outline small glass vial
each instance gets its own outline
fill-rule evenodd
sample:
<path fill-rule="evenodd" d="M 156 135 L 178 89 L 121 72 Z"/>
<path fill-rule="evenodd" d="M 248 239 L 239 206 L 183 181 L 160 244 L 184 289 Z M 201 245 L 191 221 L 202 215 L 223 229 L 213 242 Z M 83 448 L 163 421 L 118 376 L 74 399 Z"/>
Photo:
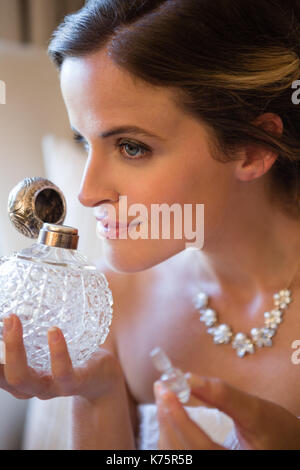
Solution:
<path fill-rule="evenodd" d="M 150 352 L 150 356 L 152 359 L 154 366 L 158 371 L 163 373 L 159 379 L 170 388 L 170 390 L 176 394 L 181 403 L 187 403 L 190 398 L 190 388 L 186 379 L 183 373 L 180 369 L 173 367 L 172 363 L 163 350 L 159 346 Z"/>

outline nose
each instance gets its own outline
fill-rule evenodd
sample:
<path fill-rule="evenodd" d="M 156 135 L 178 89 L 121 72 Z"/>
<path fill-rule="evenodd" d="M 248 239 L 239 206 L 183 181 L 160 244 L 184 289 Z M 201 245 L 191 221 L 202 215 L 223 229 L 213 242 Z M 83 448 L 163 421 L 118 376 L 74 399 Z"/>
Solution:
<path fill-rule="evenodd" d="M 78 199 L 83 206 L 90 207 L 95 207 L 100 205 L 106 202 L 117 202 L 119 198 L 118 192 L 114 190 L 109 178 L 105 176 L 104 171 L 99 170 L 99 166 L 95 160 L 91 159 L 87 163 L 84 171 L 78 196 Z"/>

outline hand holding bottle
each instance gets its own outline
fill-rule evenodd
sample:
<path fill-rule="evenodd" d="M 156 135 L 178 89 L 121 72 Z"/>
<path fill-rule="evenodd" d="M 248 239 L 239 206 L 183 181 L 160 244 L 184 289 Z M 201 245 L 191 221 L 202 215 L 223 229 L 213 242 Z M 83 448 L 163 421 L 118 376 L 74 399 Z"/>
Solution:
<path fill-rule="evenodd" d="M 51 328 L 48 332 L 48 341 L 50 352 L 52 374 L 46 374 L 28 366 L 23 340 L 22 324 L 16 315 L 11 315 L 4 320 L 4 329 L 3 336 L 6 353 L 5 364 L 0 365 L 0 387 L 20 399 L 28 399 L 34 397 L 44 400 L 60 396 L 81 396 L 92 402 L 103 395 L 107 394 L 123 380 L 122 370 L 116 356 L 101 347 L 83 367 L 73 368 L 64 337 L 61 331 L 57 328 Z"/>
<path fill-rule="evenodd" d="M 233 421 L 234 425 L 231 436 L 230 450 L 298 450 L 300 446 L 300 419 L 282 406 L 273 402 L 245 392 L 216 377 L 204 377 L 188 373 L 184 375 L 191 388 L 192 395 L 229 416 Z M 229 447 L 217 443 L 194 421 L 190 417 L 180 402 L 175 393 L 160 380 L 155 382 L 154 391 L 158 408 L 158 418 L 160 431 L 158 446 L 158 450 L 225 450 Z"/>

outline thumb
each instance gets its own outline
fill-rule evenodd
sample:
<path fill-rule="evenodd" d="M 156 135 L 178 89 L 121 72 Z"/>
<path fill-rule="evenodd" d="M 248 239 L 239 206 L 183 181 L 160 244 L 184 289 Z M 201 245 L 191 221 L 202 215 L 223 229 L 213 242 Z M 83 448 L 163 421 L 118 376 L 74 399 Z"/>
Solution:
<path fill-rule="evenodd" d="M 256 425 L 260 415 L 260 410 L 262 410 L 262 406 L 266 406 L 269 402 L 266 401 L 242 391 L 228 384 L 219 378 L 203 377 L 187 372 L 185 376 L 191 388 L 191 394 L 208 404 L 215 407 L 229 416 L 234 420 L 235 424 L 242 428 L 249 430 L 253 430 Z"/>

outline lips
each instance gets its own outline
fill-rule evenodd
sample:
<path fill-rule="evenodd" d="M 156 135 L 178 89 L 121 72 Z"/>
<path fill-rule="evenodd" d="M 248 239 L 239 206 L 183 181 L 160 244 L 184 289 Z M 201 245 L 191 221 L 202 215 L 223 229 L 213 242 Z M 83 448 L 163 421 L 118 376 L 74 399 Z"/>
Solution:
<path fill-rule="evenodd" d="M 97 219 L 105 228 L 114 229 L 125 229 L 129 227 L 130 223 L 125 224 L 125 223 L 111 221 L 106 219 L 102 219 L 97 217 Z M 134 224 L 132 225 L 136 225 L 138 224 Z"/>
<path fill-rule="evenodd" d="M 97 226 L 97 230 L 98 236 L 102 239 L 113 239 L 122 237 L 123 239 L 124 234 L 126 239 L 128 234 L 133 226 L 137 226 L 140 225 L 140 222 L 135 223 L 131 222 L 128 224 L 100 219 L 97 218 L 98 221 Z"/>

